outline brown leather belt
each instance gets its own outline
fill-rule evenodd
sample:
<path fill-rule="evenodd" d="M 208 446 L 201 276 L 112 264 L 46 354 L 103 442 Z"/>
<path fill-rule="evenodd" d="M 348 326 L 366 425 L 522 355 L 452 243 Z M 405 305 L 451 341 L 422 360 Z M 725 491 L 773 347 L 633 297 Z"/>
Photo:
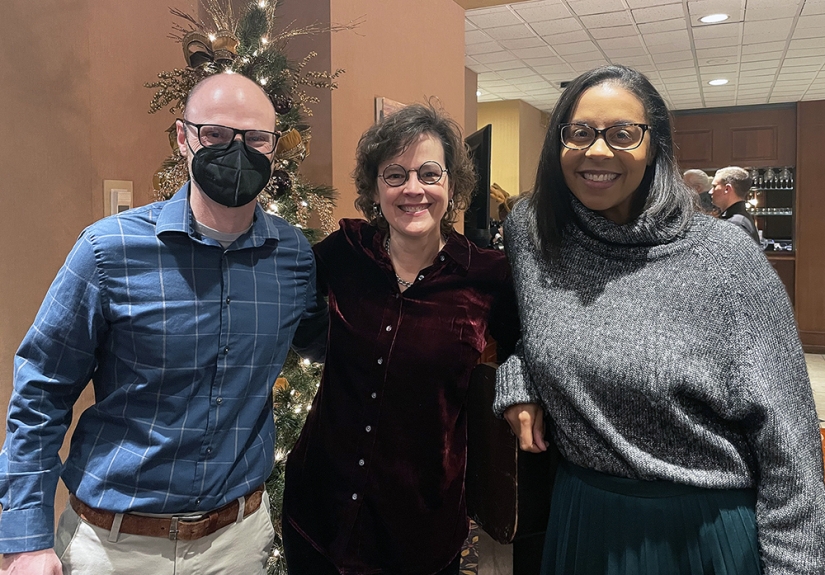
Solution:
<path fill-rule="evenodd" d="M 162 518 L 123 513 L 119 533 L 166 538 L 173 540 L 197 540 L 237 521 L 240 502 L 236 499 L 220 508 L 194 519 L 188 519 L 184 516 L 175 516 Z M 103 529 L 112 530 L 116 513 L 91 507 L 70 494 L 70 504 L 76 513 L 86 522 Z M 248 516 L 260 508 L 264 491 L 264 486 L 262 485 L 246 496 L 243 517 Z"/>

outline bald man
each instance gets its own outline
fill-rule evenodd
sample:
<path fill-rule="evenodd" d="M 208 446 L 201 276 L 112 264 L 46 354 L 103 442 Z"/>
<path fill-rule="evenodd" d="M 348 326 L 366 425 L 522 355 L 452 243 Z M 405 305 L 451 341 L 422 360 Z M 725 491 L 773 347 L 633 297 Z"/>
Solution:
<path fill-rule="evenodd" d="M 290 346 L 315 360 L 322 358 L 327 322 L 326 305 L 316 297 L 314 256 L 302 233 L 282 219 L 265 213 L 255 200 L 269 179 L 278 136 L 276 114 L 268 97 L 255 83 L 239 75 L 211 75 L 192 90 L 177 129 L 178 150 L 187 158 L 190 180 L 172 198 L 100 220 L 83 231 L 53 283 L 32 326 L 15 356 L 14 389 L 10 404 L 6 440 L 0 456 L 0 552 L 5 553 L 0 574 L 183 574 L 264 573 L 274 534 L 263 484 L 273 468 L 274 436 L 271 390 Z M 76 400 L 91 379 L 97 402 L 80 416 L 65 465 L 57 456 Z M 72 494 L 54 536 L 54 492 L 60 476 Z"/>

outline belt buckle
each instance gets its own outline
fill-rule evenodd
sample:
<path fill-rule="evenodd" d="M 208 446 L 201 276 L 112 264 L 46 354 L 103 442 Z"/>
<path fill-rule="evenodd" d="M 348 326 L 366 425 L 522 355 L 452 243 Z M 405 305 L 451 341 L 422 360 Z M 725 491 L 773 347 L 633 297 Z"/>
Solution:
<path fill-rule="evenodd" d="M 174 541 L 177 540 L 178 535 L 179 531 L 178 527 L 179 517 L 174 515 L 171 519 L 169 533 L 168 535 L 169 539 Z"/>

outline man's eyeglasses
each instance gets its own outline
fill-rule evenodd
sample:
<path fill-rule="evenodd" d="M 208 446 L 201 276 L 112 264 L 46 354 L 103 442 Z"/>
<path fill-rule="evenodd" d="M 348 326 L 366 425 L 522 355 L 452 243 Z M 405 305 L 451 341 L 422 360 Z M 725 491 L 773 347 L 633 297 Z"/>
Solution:
<path fill-rule="evenodd" d="M 195 128 L 199 143 L 203 146 L 209 148 L 225 148 L 230 146 L 236 135 L 240 135 L 246 147 L 262 154 L 268 154 L 274 151 L 281 136 L 281 132 L 274 132 L 259 130 L 241 130 L 225 126 L 210 124 L 195 124 L 186 120 L 181 120 L 185 125 Z"/>
<path fill-rule="evenodd" d="M 561 143 L 567 148 L 574 150 L 584 150 L 592 146 L 598 137 L 602 136 L 605 142 L 610 148 L 620 151 L 628 151 L 638 148 L 642 143 L 645 132 L 649 129 L 649 125 L 632 123 L 615 125 L 602 129 L 596 129 L 585 124 L 568 123 L 560 126 Z"/>
<path fill-rule="evenodd" d="M 418 179 L 421 183 L 430 185 L 438 183 L 443 176 L 443 174 L 448 172 L 447 168 L 442 168 L 441 165 L 434 161 L 429 161 L 424 163 L 417 169 L 412 169 L 408 170 L 397 164 L 391 164 L 385 167 L 380 176 L 387 185 L 393 187 L 399 187 L 403 185 L 407 182 L 409 176 L 409 172 L 415 171 Z"/>

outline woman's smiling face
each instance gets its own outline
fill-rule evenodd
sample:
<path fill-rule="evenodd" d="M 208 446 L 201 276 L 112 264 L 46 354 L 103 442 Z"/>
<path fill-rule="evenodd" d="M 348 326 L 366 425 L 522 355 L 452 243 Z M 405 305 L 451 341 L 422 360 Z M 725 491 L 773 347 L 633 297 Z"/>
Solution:
<path fill-rule="evenodd" d="M 576 198 L 585 206 L 617 224 L 624 224 L 630 221 L 633 198 L 644 176 L 646 168 L 652 161 L 650 134 L 646 132 L 639 147 L 632 150 L 615 150 L 609 147 L 602 136 L 597 137 L 591 146 L 583 150 L 575 150 L 562 147 L 560 162 L 566 184 Z M 647 120 L 643 103 L 631 92 L 615 83 L 606 83 L 589 88 L 582 93 L 572 112 L 569 123 L 584 124 L 596 129 L 603 129 L 619 124 L 646 124 Z"/>

